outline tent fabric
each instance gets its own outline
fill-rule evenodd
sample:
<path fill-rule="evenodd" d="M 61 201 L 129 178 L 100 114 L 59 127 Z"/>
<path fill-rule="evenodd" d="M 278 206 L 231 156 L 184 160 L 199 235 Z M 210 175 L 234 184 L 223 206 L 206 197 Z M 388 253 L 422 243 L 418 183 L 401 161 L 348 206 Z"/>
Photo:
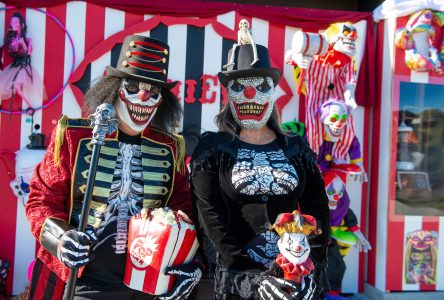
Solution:
<path fill-rule="evenodd" d="M 312 31 L 325 30 L 331 23 L 349 21 L 353 23 L 363 20 L 367 21 L 367 27 L 365 47 L 365 52 L 359 74 L 359 78 L 356 93 L 357 103 L 362 106 L 369 107 L 373 105 L 375 100 L 374 86 L 375 82 L 375 53 L 374 48 L 375 40 L 374 29 L 372 25 L 372 14 L 368 12 L 360 12 L 333 10 L 327 10 L 300 8 L 279 6 L 246 4 L 192 0 L 183 1 L 181 0 L 166 0 L 162 1 L 140 0 L 88 0 L 85 2 L 89 3 L 120 10 L 131 13 L 183 17 L 213 18 L 229 12 L 234 11 L 246 17 L 260 18 L 276 24 L 301 28 L 305 30 Z M 42 7 L 43 5 L 47 7 L 63 4 L 69 1 L 57 0 L 49 0 L 42 4 L 42 1 L 32 0 L 17 0 L 5 2 L 8 5 L 13 5 L 19 7 Z"/>
<path fill-rule="evenodd" d="M 441 11 L 444 11 L 444 0 L 386 0 L 379 6 L 374 10 L 373 15 L 374 22 L 378 22 L 385 19 L 400 17 L 409 15 L 417 11 L 424 9 L 429 9 Z"/>

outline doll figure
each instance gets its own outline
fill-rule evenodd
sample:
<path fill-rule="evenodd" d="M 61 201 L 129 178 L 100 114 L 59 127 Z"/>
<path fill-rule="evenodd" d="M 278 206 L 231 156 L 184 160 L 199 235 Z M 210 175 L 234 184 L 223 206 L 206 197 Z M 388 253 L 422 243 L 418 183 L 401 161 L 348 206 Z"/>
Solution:
<path fill-rule="evenodd" d="M 276 263 L 284 270 L 284 278 L 291 280 L 299 284 L 301 281 L 303 276 L 309 275 L 314 268 L 313 263 L 309 257 L 310 251 L 310 245 L 308 241 L 308 236 L 320 234 L 321 230 L 317 226 L 316 220 L 313 216 L 301 214 L 297 210 L 292 213 L 285 213 L 279 214 L 273 227 L 280 237 L 280 238 L 277 244 L 280 252 L 276 259 Z"/>
<path fill-rule="evenodd" d="M 10 56 L 13 58 L 13 62 L 6 67 L 0 74 L 0 100 L 13 98 L 17 93 L 27 103 L 29 107 L 33 107 L 32 103 L 46 100 L 46 96 L 42 80 L 39 74 L 31 65 L 31 54 L 33 49 L 32 40 L 26 36 L 27 28 L 24 17 L 16 11 L 11 18 L 8 31 L 4 40 L 4 47 L 6 47 Z"/>
<path fill-rule="evenodd" d="M 251 45 L 253 52 L 253 60 L 250 65 L 254 65 L 259 59 L 258 58 L 256 44 L 253 38 L 252 33 L 250 26 L 250 24 L 246 19 L 242 19 L 239 23 L 238 37 L 238 41 L 237 44 L 234 44 L 232 49 L 232 53 L 229 61 L 228 64 L 223 66 L 225 69 L 231 66 L 234 66 L 235 52 L 236 48 L 241 45 L 245 45 L 247 44 Z"/>
<path fill-rule="evenodd" d="M 405 50 L 405 62 L 409 69 L 416 71 L 426 71 L 435 70 L 439 72 L 441 71 L 441 62 L 439 59 L 438 52 L 433 44 L 435 36 L 435 31 L 432 25 L 432 20 L 441 20 L 439 19 L 433 18 L 432 10 L 426 9 L 417 12 L 411 15 L 407 23 L 405 28 L 398 28 L 395 39 L 395 44 L 400 48 Z"/>

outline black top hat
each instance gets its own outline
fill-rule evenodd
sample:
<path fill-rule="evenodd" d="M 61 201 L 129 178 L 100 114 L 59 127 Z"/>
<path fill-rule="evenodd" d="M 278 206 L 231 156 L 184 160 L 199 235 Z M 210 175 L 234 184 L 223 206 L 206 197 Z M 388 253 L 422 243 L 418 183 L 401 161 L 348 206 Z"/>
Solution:
<path fill-rule="evenodd" d="M 234 65 L 230 65 L 226 71 L 219 72 L 218 75 L 219 80 L 223 86 L 226 86 L 229 81 L 239 78 L 254 77 L 272 77 L 275 86 L 277 85 L 280 79 L 280 71 L 275 68 L 271 68 L 271 65 L 268 50 L 265 46 L 256 44 L 258 61 L 255 64 L 251 65 L 254 59 L 254 54 L 252 44 L 247 44 L 236 47 L 235 50 Z M 230 61 L 233 49 L 231 49 L 228 54 L 228 61 Z"/>
<path fill-rule="evenodd" d="M 168 83 L 167 81 L 169 57 L 169 46 L 164 42 L 148 37 L 136 35 L 130 35 L 124 39 L 116 69 L 110 65 L 106 68 L 108 76 L 113 76 L 123 78 L 130 78 L 139 81 L 157 85 L 157 86 L 172 89 L 177 83 L 177 81 Z"/>

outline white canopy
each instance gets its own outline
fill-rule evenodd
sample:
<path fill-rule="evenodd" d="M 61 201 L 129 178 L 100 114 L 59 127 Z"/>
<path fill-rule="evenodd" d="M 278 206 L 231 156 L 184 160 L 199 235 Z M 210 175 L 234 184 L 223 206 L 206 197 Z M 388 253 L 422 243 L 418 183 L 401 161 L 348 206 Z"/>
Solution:
<path fill-rule="evenodd" d="M 379 22 L 381 20 L 396 17 L 404 16 L 409 15 L 417 11 L 424 9 L 430 9 L 440 11 L 444 11 L 444 0 L 386 0 L 379 6 L 373 11 L 373 18 L 375 22 Z"/>

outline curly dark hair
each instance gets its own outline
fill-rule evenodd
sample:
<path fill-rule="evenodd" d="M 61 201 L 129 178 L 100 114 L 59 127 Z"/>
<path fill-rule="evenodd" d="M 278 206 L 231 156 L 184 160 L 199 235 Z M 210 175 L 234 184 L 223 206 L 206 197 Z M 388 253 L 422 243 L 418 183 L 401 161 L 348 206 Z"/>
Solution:
<path fill-rule="evenodd" d="M 109 103 L 116 107 L 118 100 L 118 93 L 122 79 L 114 76 L 104 76 L 93 85 L 85 94 L 85 103 L 83 110 L 85 114 L 90 114 L 95 111 L 98 106 L 103 103 Z M 175 129 L 182 115 L 182 109 L 176 96 L 167 88 L 161 88 L 162 102 L 158 108 L 156 113 L 151 122 L 151 124 L 167 132 L 174 132 Z"/>
<path fill-rule="evenodd" d="M 12 16 L 11 19 L 15 17 L 17 17 L 20 21 L 20 25 L 23 26 L 22 31 L 21 29 L 20 35 L 24 40 L 27 45 L 26 36 L 27 30 L 27 26 L 24 18 L 19 12 L 15 12 Z M 4 44 L 8 46 L 11 39 L 11 38 L 15 36 L 14 32 L 13 32 L 11 27 L 9 24 L 9 29 L 4 39 Z"/>

